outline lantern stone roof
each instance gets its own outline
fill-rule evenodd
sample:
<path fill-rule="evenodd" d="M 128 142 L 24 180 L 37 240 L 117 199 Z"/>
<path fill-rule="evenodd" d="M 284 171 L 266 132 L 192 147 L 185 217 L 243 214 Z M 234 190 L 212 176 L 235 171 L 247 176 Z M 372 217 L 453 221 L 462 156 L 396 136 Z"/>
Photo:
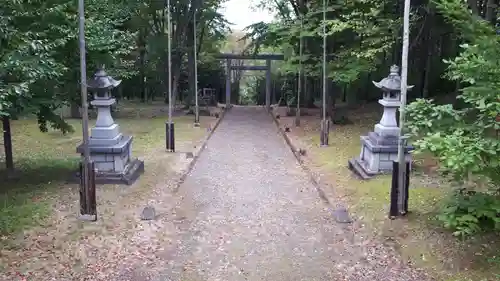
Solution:
<path fill-rule="evenodd" d="M 390 74 L 379 82 L 372 81 L 375 86 L 380 89 L 384 91 L 400 91 L 401 87 L 401 78 L 399 74 L 399 68 L 397 65 L 393 65 L 390 69 Z"/>
<path fill-rule="evenodd" d="M 92 79 L 88 81 L 87 86 L 91 89 L 111 89 L 117 87 L 121 82 L 121 80 L 116 80 L 110 76 L 105 72 L 104 67 L 101 67 L 94 75 Z"/>
<path fill-rule="evenodd" d="M 399 67 L 396 65 L 392 65 L 390 69 L 390 74 L 379 82 L 372 81 L 373 84 L 378 88 L 385 92 L 400 91 L 401 89 L 401 78 L 399 74 Z M 415 85 L 408 85 L 406 90 L 411 90 L 414 86 Z"/>

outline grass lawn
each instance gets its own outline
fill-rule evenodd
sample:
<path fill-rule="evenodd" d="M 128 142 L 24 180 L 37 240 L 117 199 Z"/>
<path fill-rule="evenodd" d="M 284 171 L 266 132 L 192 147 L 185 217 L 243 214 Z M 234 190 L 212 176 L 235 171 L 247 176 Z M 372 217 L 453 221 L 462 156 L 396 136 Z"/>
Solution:
<path fill-rule="evenodd" d="M 395 247 L 408 262 L 420 267 L 428 268 L 439 280 L 465 281 L 500 280 L 500 263 L 491 262 L 500 255 L 500 245 L 498 237 L 479 237 L 465 241 L 460 241 L 442 228 L 435 218 L 439 205 L 450 190 L 446 182 L 438 177 L 434 172 L 436 163 L 430 157 L 416 156 L 414 160 L 420 168 L 412 174 L 409 206 L 411 213 L 405 218 L 392 221 L 388 219 L 389 197 L 391 182 L 390 176 L 379 176 L 368 181 L 363 181 L 353 176 L 347 167 L 348 160 L 360 154 L 360 136 L 368 133 L 381 118 L 381 109 L 371 108 L 362 108 L 351 112 L 349 118 L 354 123 L 350 125 L 334 125 L 329 134 L 329 146 L 325 148 L 319 147 L 319 128 L 320 120 L 319 116 L 302 116 L 300 129 L 293 126 L 294 117 L 280 117 L 280 123 L 291 128 L 290 136 L 295 146 L 307 150 L 305 162 L 313 172 L 321 176 L 321 182 L 327 184 L 325 192 L 332 202 L 340 202 L 348 206 L 358 219 L 380 237 L 382 241 Z"/>
<path fill-rule="evenodd" d="M 160 214 L 176 205 L 171 193 L 176 180 L 189 161 L 183 153 L 166 153 L 165 148 L 165 122 L 167 118 L 164 104 L 137 104 L 125 103 L 119 105 L 119 111 L 113 115 L 123 134 L 133 136 L 132 155 L 145 161 L 145 172 L 133 186 L 116 185 L 97 186 L 98 215 L 99 219 L 96 223 L 81 222 L 77 220 L 79 207 L 78 202 L 78 185 L 66 182 L 70 175 L 76 171 L 79 159 L 76 148 L 81 141 L 81 120 L 68 120 L 75 127 L 75 133 L 64 135 L 58 131 L 40 132 L 35 119 L 23 119 L 12 121 L 12 129 L 16 175 L 16 179 L 5 180 L 4 164 L 0 162 L 0 245 L 2 249 L 0 253 L 0 280 L 16 280 L 11 278 L 16 271 L 26 275 L 30 272 L 38 277 L 32 280 L 48 280 L 52 277 L 56 276 L 65 280 L 79 280 L 77 276 L 89 270 L 89 266 L 95 266 L 100 263 L 110 263 L 101 267 L 102 271 L 111 264 L 134 250 L 134 242 L 129 241 L 142 227 L 138 221 L 140 212 L 145 205 L 153 205 Z M 193 126 L 193 116 L 174 116 L 176 140 L 176 150 L 180 152 L 193 152 L 199 146 L 217 120 L 213 117 L 200 116 L 201 127 L 197 128 Z M 0 156 L 3 161 L 3 145 L 0 149 Z M 168 231 L 164 230 L 164 239 L 168 239 Z M 93 256 L 96 252 L 102 255 Z"/>

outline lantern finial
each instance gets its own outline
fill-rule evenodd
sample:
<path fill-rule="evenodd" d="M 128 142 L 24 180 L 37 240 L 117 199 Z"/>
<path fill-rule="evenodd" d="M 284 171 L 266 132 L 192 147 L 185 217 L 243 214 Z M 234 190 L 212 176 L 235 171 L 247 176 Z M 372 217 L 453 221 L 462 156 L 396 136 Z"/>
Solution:
<path fill-rule="evenodd" d="M 388 75 L 393 76 L 399 75 L 399 66 L 395 65 L 392 65 L 390 68 L 390 74 Z"/>

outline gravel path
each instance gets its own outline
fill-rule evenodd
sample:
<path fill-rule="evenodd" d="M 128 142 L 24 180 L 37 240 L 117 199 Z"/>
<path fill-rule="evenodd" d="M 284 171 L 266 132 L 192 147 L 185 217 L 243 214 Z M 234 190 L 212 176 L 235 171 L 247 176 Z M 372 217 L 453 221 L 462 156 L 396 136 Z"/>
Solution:
<path fill-rule="evenodd" d="M 154 280 L 191 281 L 224 281 L 253 280 L 257 281 L 374 280 L 422 281 L 431 279 L 401 262 L 391 250 L 357 232 L 353 225 L 335 223 L 331 213 L 331 209 L 319 196 L 280 135 L 270 116 L 261 108 L 234 107 L 226 116 L 210 140 L 191 173 L 178 191 L 179 201 L 176 224 L 180 234 L 175 245 L 162 257 L 170 262 Z"/>

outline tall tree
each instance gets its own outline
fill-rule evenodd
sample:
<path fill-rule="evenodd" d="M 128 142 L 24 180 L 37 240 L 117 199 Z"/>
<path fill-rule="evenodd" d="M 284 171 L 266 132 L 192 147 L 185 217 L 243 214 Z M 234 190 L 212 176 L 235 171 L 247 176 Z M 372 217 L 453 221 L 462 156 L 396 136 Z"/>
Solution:
<path fill-rule="evenodd" d="M 36 1 L 6 1 L 2 7 L 0 19 L 0 114 L 3 119 L 4 129 L 9 128 L 9 119 L 19 114 L 36 114 L 41 130 L 47 131 L 47 125 L 65 132 L 73 130 L 60 116 L 54 113 L 55 109 L 69 102 L 74 102 L 77 95 L 78 81 L 77 23 L 77 15 L 76 2 L 65 0 Z M 87 1 L 87 38 L 89 71 L 94 71 L 97 64 L 108 64 L 112 71 L 119 71 L 122 76 L 127 72 L 125 57 L 130 53 L 133 34 L 120 30 L 128 16 L 118 2 L 95 1 Z M 8 169 L 13 169 L 10 132 L 5 132 L 4 139 Z"/>

